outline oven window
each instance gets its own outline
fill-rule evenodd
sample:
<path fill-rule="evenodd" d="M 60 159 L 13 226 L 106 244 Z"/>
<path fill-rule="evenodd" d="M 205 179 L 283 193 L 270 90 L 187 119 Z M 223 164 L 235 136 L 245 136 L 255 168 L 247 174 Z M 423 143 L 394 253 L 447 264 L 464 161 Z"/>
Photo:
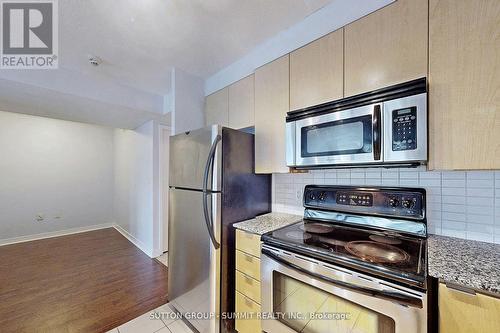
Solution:
<path fill-rule="evenodd" d="M 355 154 L 368 153 L 372 152 L 372 115 L 364 116 L 341 120 L 315 125 L 308 126 L 301 129 L 301 153 L 302 157 Z"/>
<path fill-rule="evenodd" d="M 275 318 L 297 332 L 312 333 L 338 332 L 379 333 L 395 333 L 395 324 L 394 320 L 384 315 L 334 295 L 278 272 L 273 271 L 273 310 Z"/>

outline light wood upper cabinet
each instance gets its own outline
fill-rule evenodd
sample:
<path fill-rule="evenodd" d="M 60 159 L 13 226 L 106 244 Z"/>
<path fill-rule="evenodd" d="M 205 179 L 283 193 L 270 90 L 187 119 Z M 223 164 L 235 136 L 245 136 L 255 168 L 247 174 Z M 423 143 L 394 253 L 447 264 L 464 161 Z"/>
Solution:
<path fill-rule="evenodd" d="M 343 96 L 343 29 L 339 29 L 305 46 L 290 53 L 290 110 L 295 110 L 342 98 Z"/>
<path fill-rule="evenodd" d="M 226 87 L 206 97 L 205 102 L 205 122 L 207 126 L 209 125 L 218 124 L 224 126 L 228 126 L 228 88 Z"/>
<path fill-rule="evenodd" d="M 254 75 L 252 74 L 232 84 L 228 87 L 229 108 L 228 125 L 230 128 L 239 129 L 254 126 Z"/>
<path fill-rule="evenodd" d="M 257 173 L 288 172 L 286 164 L 285 149 L 285 122 L 286 114 L 289 110 L 289 54 L 276 60 L 257 69 L 255 73 L 255 168 Z"/>
<path fill-rule="evenodd" d="M 500 30 L 499 26 L 500 10 L 500 0 L 474 0 L 466 1 L 444 0 L 430 0 L 429 26 L 430 32 L 429 61 L 429 99 L 430 155 L 429 166 L 433 169 L 500 169 Z"/>
<path fill-rule="evenodd" d="M 445 284 L 441 283 L 439 287 L 439 333 L 465 333 L 500 332 L 500 299 L 480 294 L 471 295 L 448 288 Z"/>
<path fill-rule="evenodd" d="M 345 88 L 344 93 L 346 97 L 418 78 L 427 76 L 428 24 L 428 0 L 399 0 L 350 24 L 345 27 Z"/>

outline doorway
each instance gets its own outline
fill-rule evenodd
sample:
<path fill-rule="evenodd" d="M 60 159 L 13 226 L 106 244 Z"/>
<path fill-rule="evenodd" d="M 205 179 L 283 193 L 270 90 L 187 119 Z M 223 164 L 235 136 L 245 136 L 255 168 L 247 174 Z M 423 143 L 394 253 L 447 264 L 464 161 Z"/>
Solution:
<path fill-rule="evenodd" d="M 169 143 L 171 132 L 170 127 L 164 126 L 160 126 L 160 196 L 160 212 L 160 225 L 162 244 L 162 250 L 164 254 L 168 252 L 168 213 L 169 191 Z"/>

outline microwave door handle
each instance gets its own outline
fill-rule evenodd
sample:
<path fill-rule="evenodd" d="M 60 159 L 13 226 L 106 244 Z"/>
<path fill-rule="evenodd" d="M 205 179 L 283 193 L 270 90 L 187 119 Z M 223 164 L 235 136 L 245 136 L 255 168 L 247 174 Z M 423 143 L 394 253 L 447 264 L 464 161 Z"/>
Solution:
<path fill-rule="evenodd" d="M 381 134 L 382 136 L 381 129 L 381 105 L 377 103 L 374 107 L 372 126 L 373 126 L 373 150 L 374 160 L 377 161 L 381 159 Z"/>
<path fill-rule="evenodd" d="M 334 285 L 338 287 L 374 297 L 395 302 L 410 307 L 423 308 L 422 300 L 420 298 L 414 297 L 391 291 L 383 291 L 361 286 L 346 282 L 337 280 L 308 270 L 295 264 L 289 262 L 273 253 L 272 251 L 265 249 L 261 249 L 262 253 L 277 262 L 289 268 Z"/>
<path fill-rule="evenodd" d="M 220 245 L 217 241 L 213 229 L 213 222 L 212 215 L 209 211 L 208 206 L 208 197 L 212 195 L 212 190 L 208 188 L 208 181 L 211 173 L 213 177 L 214 162 L 217 145 L 220 140 L 221 142 L 221 136 L 217 135 L 211 147 L 205 167 L 204 173 L 203 184 L 203 206 L 205 221 L 209 235 L 215 249 L 219 249 Z"/>

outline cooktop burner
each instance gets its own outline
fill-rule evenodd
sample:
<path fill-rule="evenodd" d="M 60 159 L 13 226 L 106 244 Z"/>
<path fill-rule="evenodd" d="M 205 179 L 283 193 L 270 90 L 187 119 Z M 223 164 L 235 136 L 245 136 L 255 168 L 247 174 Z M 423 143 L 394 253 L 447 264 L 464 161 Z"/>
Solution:
<path fill-rule="evenodd" d="M 374 241 L 376 242 L 388 244 L 393 245 L 397 245 L 402 243 L 403 242 L 399 239 L 392 237 L 377 235 L 370 235 L 369 238 Z"/>
<path fill-rule="evenodd" d="M 370 241 L 353 241 L 345 244 L 345 249 L 350 253 L 363 260 L 376 263 L 393 263 L 391 264 L 401 263 L 406 261 L 411 257 L 408 253 L 403 250 L 391 245 L 383 243 L 379 243 Z"/>
<path fill-rule="evenodd" d="M 303 221 L 287 226 L 264 235 L 263 242 L 272 244 L 319 259 L 329 261 L 336 264 L 347 264 L 350 268 L 358 266 L 365 271 L 392 273 L 417 280 L 423 280 L 425 276 L 425 239 L 400 235 L 390 235 L 383 232 L 364 228 L 347 226 L 339 224 L 304 219 Z"/>
<path fill-rule="evenodd" d="M 307 232 L 319 234 L 328 233 L 334 230 L 334 226 L 323 223 L 309 223 L 301 226 L 299 228 L 304 231 Z"/>

